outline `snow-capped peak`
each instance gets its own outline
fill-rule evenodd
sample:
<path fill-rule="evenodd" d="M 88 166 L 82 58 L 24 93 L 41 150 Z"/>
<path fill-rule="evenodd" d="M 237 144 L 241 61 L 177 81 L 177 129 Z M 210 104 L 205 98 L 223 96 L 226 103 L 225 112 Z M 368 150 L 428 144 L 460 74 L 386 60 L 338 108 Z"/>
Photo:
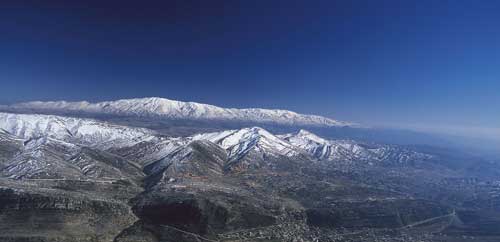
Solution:
<path fill-rule="evenodd" d="M 6 109 L 51 112 L 61 112 L 78 114 L 83 113 L 133 116 L 144 117 L 152 117 L 174 119 L 211 120 L 242 121 L 260 123 L 273 123 L 289 125 L 330 126 L 353 126 L 357 124 L 347 122 L 339 121 L 315 115 L 307 115 L 285 110 L 252 108 L 242 109 L 217 107 L 217 106 L 192 102 L 185 102 L 155 97 L 150 98 L 122 99 L 122 100 L 91 103 L 85 101 L 77 102 L 56 101 L 46 102 L 40 102 L 40 101 L 21 103 L 8 106 Z"/>
<path fill-rule="evenodd" d="M 245 128 L 238 130 L 233 130 L 197 135 L 193 137 L 193 140 L 208 140 L 219 145 L 228 151 L 230 159 L 236 160 L 241 158 L 253 149 L 260 151 L 278 155 L 291 156 L 298 154 L 294 146 L 270 133 L 266 130 L 259 127 L 254 127 L 250 128 Z"/>
<path fill-rule="evenodd" d="M 315 134 L 303 129 L 302 129 L 297 133 L 297 137 L 299 137 L 305 140 L 311 141 L 314 142 L 321 144 L 325 144 L 329 142 L 327 140 L 320 137 Z"/>

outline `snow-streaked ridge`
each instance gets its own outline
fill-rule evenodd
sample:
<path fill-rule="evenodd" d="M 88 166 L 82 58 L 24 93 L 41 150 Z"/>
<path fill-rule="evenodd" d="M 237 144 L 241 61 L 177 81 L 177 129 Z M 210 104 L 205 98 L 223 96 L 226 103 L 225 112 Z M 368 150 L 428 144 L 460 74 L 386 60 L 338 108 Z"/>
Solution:
<path fill-rule="evenodd" d="M 77 143 L 89 146 L 98 146 L 102 149 L 112 146 L 126 146 L 143 140 L 152 138 L 152 132 L 148 130 L 115 125 L 89 119 L 74 118 L 50 115 L 26 114 L 0 113 L 0 129 L 1 129 L 17 137 L 27 140 L 44 136 L 59 140 Z"/>
<path fill-rule="evenodd" d="M 300 149 L 304 150 L 315 158 L 321 160 L 344 161 L 367 161 L 392 162 L 405 163 L 411 161 L 419 161 L 432 158 L 432 156 L 414 151 L 403 147 L 397 146 L 377 144 L 372 144 L 368 145 L 351 140 L 328 140 L 320 137 L 306 130 L 300 130 L 299 132 L 290 134 L 280 135 L 279 137 L 288 142 L 292 145 Z"/>
<path fill-rule="evenodd" d="M 263 123 L 273 123 L 291 125 L 337 126 L 357 126 L 356 124 L 347 122 L 339 121 L 316 115 L 306 115 L 286 110 L 272 109 L 248 108 L 246 109 L 224 108 L 212 105 L 193 102 L 184 102 L 155 97 L 150 98 L 122 99 L 122 100 L 91 103 L 86 101 L 76 102 L 57 101 L 43 102 L 38 101 L 15 104 L 8 107 L 12 109 L 42 111 L 77 112 L 102 114 L 125 115 L 130 116 L 172 118 L 173 119 L 195 119 L 222 120 Z"/>

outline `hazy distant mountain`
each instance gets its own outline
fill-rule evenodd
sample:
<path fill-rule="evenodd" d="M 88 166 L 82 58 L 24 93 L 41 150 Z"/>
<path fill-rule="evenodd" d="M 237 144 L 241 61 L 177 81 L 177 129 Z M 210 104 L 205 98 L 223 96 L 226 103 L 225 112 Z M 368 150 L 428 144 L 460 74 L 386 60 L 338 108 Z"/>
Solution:
<path fill-rule="evenodd" d="M 355 126 L 354 123 L 339 121 L 320 116 L 300 114 L 290 111 L 284 110 L 252 108 L 246 109 L 224 108 L 211 105 L 192 102 L 184 102 L 154 97 L 150 98 L 127 99 L 95 103 L 90 103 L 85 101 L 79 102 L 54 101 L 48 102 L 42 102 L 38 101 L 15 104 L 8 106 L 3 106 L 3 109 L 16 111 L 49 112 L 73 114 L 96 114 L 113 115 L 137 117 L 151 117 L 165 119 L 211 120 L 265 123 L 272 123 L 284 125 L 319 126 L 334 127 Z"/>

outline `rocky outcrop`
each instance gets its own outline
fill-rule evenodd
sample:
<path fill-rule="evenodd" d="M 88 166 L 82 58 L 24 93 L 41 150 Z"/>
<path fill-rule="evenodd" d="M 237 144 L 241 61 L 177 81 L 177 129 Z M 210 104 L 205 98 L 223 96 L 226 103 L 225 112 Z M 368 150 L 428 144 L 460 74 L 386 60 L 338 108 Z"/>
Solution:
<path fill-rule="evenodd" d="M 118 192 L 114 195 L 108 194 L 104 196 L 98 194 L 99 189 L 92 195 L 88 195 L 83 192 L 75 192 L 62 189 L 64 185 L 59 188 L 52 188 L 31 184 L 24 184 L 17 186 L 10 182 L 8 187 L 0 185 L 0 241 L 38 241 L 43 242 L 47 241 L 60 242 L 75 241 L 80 242 L 111 241 L 124 229 L 130 226 L 137 219 L 126 202 L 120 199 Z M 117 189 L 108 184 L 102 186 L 110 186 L 108 192 Z"/>

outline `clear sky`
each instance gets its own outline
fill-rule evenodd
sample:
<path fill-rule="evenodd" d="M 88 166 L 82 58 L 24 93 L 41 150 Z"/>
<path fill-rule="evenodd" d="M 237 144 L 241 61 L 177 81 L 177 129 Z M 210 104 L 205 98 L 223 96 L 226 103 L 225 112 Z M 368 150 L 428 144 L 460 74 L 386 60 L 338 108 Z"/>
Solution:
<path fill-rule="evenodd" d="M 31 100 L 82 100 L 97 101 L 136 97 L 157 96 L 186 101 L 195 101 L 229 107 L 251 107 L 282 108 L 368 124 L 440 129 L 444 127 L 500 135 L 500 48 L 500 1 L 454 0 L 385 1 L 331 0 L 319 1 L 267 0 L 245 1 L 124 1 L 7 1 L 0 3 L 0 104 Z"/>

